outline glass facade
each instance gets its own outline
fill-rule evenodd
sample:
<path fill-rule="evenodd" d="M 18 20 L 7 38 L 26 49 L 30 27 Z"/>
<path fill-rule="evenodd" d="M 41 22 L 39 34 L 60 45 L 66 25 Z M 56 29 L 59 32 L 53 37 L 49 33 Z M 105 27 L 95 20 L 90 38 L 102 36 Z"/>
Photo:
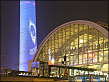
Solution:
<path fill-rule="evenodd" d="M 48 65 L 56 65 L 63 66 L 64 58 L 65 55 L 66 57 L 66 62 L 64 64 L 68 66 L 86 67 L 87 66 L 89 68 L 94 68 L 99 70 L 103 72 L 109 71 L 108 70 L 108 38 L 105 36 L 99 31 L 93 27 L 85 24 L 68 24 L 64 26 L 63 26 L 60 30 L 56 32 L 50 37 L 41 50 L 38 57 L 38 61 L 48 62 Z"/>

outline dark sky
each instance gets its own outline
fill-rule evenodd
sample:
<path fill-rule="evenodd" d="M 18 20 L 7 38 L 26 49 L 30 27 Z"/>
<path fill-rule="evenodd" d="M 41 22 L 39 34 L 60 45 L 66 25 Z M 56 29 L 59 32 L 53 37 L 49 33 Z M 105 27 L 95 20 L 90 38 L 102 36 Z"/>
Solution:
<path fill-rule="evenodd" d="M 20 18 L 20 15 L 19 10 L 20 12 L 19 7 L 19 1 L 2 1 L 1 4 L 1 55 L 0 53 L 1 57 L 1 62 L 0 62 L 3 68 L 11 68 L 15 70 L 15 68 L 16 70 L 19 62 L 18 60 L 19 54 L 19 36 L 20 32 L 19 34 L 20 28 L 20 20 L 19 22 Z"/>
<path fill-rule="evenodd" d="M 75 20 L 88 20 L 94 22 L 102 21 L 103 22 L 108 23 L 108 2 L 106 1 L 38 1 L 37 3 L 36 1 L 37 7 L 37 20 L 38 36 L 38 46 L 49 32 L 50 33 L 54 28 L 55 28 L 64 23 L 69 22 Z"/>
<path fill-rule="evenodd" d="M 88 20 L 94 22 L 102 21 L 103 22 L 108 23 L 108 2 L 106 1 L 36 1 L 36 5 L 37 5 L 36 9 L 37 13 L 36 12 L 37 18 L 37 34 L 38 46 L 46 36 L 48 34 L 55 28 L 64 23 L 75 20 Z M 5 54 L 5 59 L 4 56 L 1 56 L 2 60 L 2 64 L 4 62 L 6 63 L 2 65 L 5 67 L 11 68 L 13 69 L 17 69 L 18 64 L 19 46 L 19 41 L 20 21 L 20 14 L 19 1 L 2 1 L 1 6 L 1 54 Z"/>

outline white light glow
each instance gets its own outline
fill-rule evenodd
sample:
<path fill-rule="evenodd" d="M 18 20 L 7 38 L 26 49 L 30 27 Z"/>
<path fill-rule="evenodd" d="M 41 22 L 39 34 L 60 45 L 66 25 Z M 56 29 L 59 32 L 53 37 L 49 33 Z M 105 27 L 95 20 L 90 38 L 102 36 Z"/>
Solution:
<path fill-rule="evenodd" d="M 92 52 L 88 50 L 88 54 L 90 52 Z"/>
<path fill-rule="evenodd" d="M 96 45 L 98 45 L 97 43 Z"/>
<path fill-rule="evenodd" d="M 103 56 L 103 52 L 101 55 Z"/>
<path fill-rule="evenodd" d="M 83 40 L 81 38 L 80 43 L 83 43 Z"/>

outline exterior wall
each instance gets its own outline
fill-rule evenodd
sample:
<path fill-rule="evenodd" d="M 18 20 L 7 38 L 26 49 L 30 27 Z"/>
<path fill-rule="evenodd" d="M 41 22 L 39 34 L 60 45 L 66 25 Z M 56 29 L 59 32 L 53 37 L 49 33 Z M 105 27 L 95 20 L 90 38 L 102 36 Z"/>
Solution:
<path fill-rule="evenodd" d="M 31 71 L 32 64 L 33 60 L 28 60 L 28 71 Z"/>

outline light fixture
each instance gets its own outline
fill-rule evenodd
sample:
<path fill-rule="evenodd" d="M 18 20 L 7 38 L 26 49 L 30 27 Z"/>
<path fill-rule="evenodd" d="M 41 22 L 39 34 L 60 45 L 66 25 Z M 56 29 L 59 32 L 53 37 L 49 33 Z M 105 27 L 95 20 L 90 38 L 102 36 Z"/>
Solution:
<path fill-rule="evenodd" d="M 96 45 L 98 45 L 97 43 Z"/>
<path fill-rule="evenodd" d="M 83 43 L 83 40 L 81 38 L 80 43 Z"/>
<path fill-rule="evenodd" d="M 103 56 L 103 52 L 101 55 Z"/>
<path fill-rule="evenodd" d="M 90 52 L 88 49 L 88 54 Z"/>

